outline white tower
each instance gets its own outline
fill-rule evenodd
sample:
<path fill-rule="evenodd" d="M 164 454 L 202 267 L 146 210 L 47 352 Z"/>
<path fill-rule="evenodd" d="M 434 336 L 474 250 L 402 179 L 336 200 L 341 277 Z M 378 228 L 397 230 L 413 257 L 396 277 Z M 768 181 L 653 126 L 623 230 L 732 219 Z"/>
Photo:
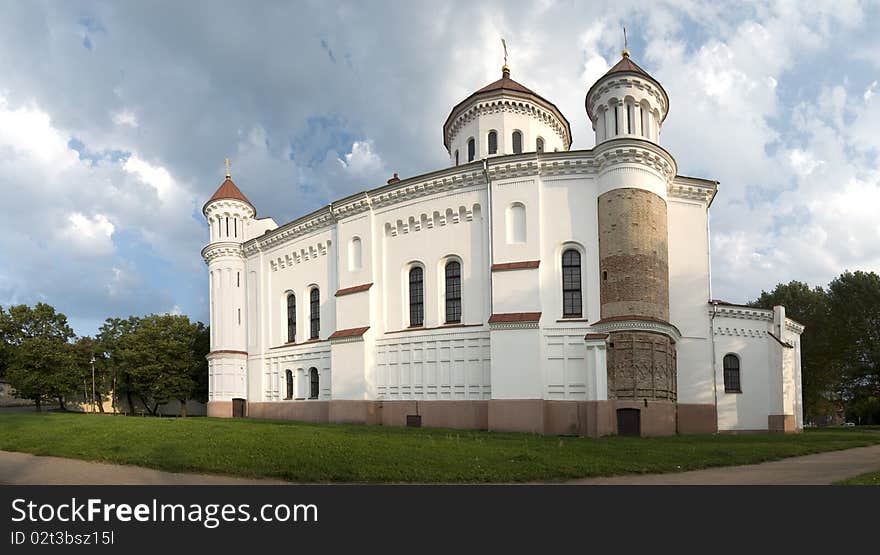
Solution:
<path fill-rule="evenodd" d="M 247 370 L 246 269 L 242 243 L 247 239 L 246 232 L 257 211 L 232 181 L 227 160 L 226 179 L 202 209 L 210 229 L 210 242 L 201 252 L 209 268 L 210 284 L 210 311 L 211 351 L 208 356 L 209 366 L 209 402 L 229 402 L 235 398 L 247 398 Z M 231 408 L 224 407 L 218 411 L 228 412 Z"/>
<path fill-rule="evenodd" d="M 510 68 L 505 64 L 502 69 L 502 78 L 478 90 L 454 107 L 443 126 L 444 143 L 453 165 L 463 164 L 491 156 L 536 152 L 568 151 L 571 144 L 571 133 L 570 124 L 555 105 L 529 89 L 510 78 Z"/>
<path fill-rule="evenodd" d="M 587 113 L 592 123 L 596 145 L 608 140 L 620 137 L 639 138 L 648 140 L 659 144 L 659 134 L 669 107 L 668 96 L 660 84 L 645 71 L 631 60 L 628 50 L 624 50 L 620 61 L 614 66 L 589 89 L 585 101 Z"/>

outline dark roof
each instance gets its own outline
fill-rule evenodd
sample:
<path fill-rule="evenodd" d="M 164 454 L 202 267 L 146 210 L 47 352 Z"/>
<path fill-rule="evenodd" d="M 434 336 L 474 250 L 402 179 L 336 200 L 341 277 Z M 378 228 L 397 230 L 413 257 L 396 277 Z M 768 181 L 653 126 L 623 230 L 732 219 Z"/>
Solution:
<path fill-rule="evenodd" d="M 243 202 L 247 204 L 256 211 L 255 207 L 253 205 L 233 182 L 228 176 L 216 191 L 212 197 L 205 203 L 203 209 L 212 202 L 223 199 L 233 199 Z"/>
<path fill-rule="evenodd" d="M 566 147 L 570 147 L 571 141 L 571 130 L 569 122 L 557 107 L 552 103 L 530 89 L 510 78 L 510 69 L 505 65 L 502 69 L 502 78 L 481 88 L 470 95 L 452 109 L 443 127 L 443 136 L 444 146 L 449 149 L 446 139 L 446 129 L 459 109 L 478 97 L 499 91 L 509 91 L 518 94 L 531 96 L 545 104 L 554 111 L 564 124 L 568 133 L 569 143 Z"/>
<path fill-rule="evenodd" d="M 628 53 L 626 53 L 617 64 L 612 67 L 605 75 L 605 76 L 616 73 L 631 72 L 639 73 L 648 77 L 652 77 L 647 72 L 631 60 Z"/>

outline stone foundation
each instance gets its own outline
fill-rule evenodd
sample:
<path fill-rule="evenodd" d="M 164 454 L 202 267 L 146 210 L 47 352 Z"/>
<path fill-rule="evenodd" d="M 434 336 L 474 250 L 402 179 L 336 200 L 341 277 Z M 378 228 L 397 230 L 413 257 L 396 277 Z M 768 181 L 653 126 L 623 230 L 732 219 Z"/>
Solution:
<path fill-rule="evenodd" d="M 232 401 L 209 401 L 207 404 L 207 416 L 209 417 L 232 418 Z"/>
<path fill-rule="evenodd" d="M 635 332 L 612 332 L 607 341 L 607 359 L 608 395 L 610 399 L 654 400 L 675 401 L 677 388 L 676 377 L 676 356 L 675 345 L 670 338 L 662 334 L 639 331 Z"/>
<path fill-rule="evenodd" d="M 407 416 L 420 416 L 421 427 L 532 433 L 548 435 L 599 437 L 617 434 L 617 408 L 639 409 L 641 435 L 645 437 L 716 432 L 714 406 L 693 404 L 677 405 L 671 402 L 620 399 L 604 401 L 579 401 L 524 399 L 479 401 L 359 401 L 355 400 L 250 402 L 247 406 L 247 416 L 251 418 L 290 420 L 323 424 L 359 424 L 364 425 L 407 426 Z M 208 404 L 209 417 L 231 417 L 233 404 L 228 401 L 214 401 Z M 789 414 L 771 418 L 776 425 L 793 427 L 794 417 Z"/>
<path fill-rule="evenodd" d="M 708 404 L 677 404 L 677 432 L 680 434 L 713 434 L 717 432 L 717 419 L 715 406 Z"/>
<path fill-rule="evenodd" d="M 802 430 L 796 427 L 796 419 L 794 415 L 788 414 L 781 415 L 768 415 L 768 431 L 780 433 L 800 433 Z"/>

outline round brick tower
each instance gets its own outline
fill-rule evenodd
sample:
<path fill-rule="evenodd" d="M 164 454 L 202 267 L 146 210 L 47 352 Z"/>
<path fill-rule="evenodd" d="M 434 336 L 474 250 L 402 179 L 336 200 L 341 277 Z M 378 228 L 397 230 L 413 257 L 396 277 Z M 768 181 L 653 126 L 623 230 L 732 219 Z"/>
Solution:
<path fill-rule="evenodd" d="M 586 98 L 586 107 L 596 133 L 596 152 L 600 165 L 598 175 L 598 221 L 601 319 L 594 327 L 609 334 L 607 351 L 608 395 L 618 410 L 618 433 L 624 433 L 620 411 L 637 411 L 640 433 L 675 433 L 676 369 L 675 341 L 679 333 L 669 321 L 669 286 L 666 187 L 675 174 L 675 162 L 659 144 L 659 133 L 668 109 L 668 97 L 659 83 L 629 59 L 629 53 L 624 51 L 621 60 L 591 87 Z"/>

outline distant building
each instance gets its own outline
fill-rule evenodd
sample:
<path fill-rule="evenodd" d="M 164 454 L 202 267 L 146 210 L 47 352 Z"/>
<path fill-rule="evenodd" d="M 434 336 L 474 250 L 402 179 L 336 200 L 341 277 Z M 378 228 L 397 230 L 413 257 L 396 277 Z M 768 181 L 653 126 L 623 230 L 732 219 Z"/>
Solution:
<path fill-rule="evenodd" d="M 234 411 L 249 416 L 313 421 L 433 426 L 583 435 L 704 433 L 753 430 L 794 431 L 802 429 L 800 325 L 785 317 L 784 307 L 765 310 L 710 301 L 709 209 L 718 189 L 715 181 L 678 175 L 675 158 L 658 144 L 670 102 L 662 85 L 624 54 L 620 61 L 588 90 L 584 104 L 597 141 L 594 149 L 571 151 L 571 124 L 553 103 L 512 79 L 506 64 L 500 78 L 454 106 L 442 128 L 450 166 L 352 195 L 281 226 L 258 212 L 228 176 L 204 207 L 211 238 L 202 253 L 209 267 L 211 332 L 209 416 L 231 416 Z"/>

